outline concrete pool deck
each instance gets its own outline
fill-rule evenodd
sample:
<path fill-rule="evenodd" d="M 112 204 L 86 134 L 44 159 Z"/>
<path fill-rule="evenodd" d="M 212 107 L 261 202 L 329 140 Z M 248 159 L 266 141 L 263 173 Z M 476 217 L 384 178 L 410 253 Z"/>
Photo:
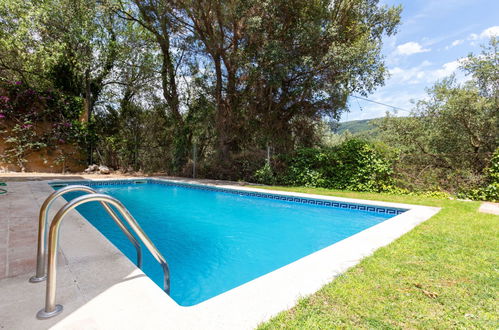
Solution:
<path fill-rule="evenodd" d="M 9 277 L 0 280 L 0 329 L 110 329 L 150 329 L 163 328 L 186 329 L 250 329 L 281 311 L 292 307 L 300 297 L 308 295 L 316 291 L 378 248 L 388 244 L 438 212 L 439 208 L 369 201 L 276 191 L 279 195 L 291 195 L 411 209 L 406 212 L 236 288 L 192 307 L 181 307 L 170 298 L 90 224 L 76 212 L 72 211 L 61 227 L 60 254 L 58 268 L 57 291 L 57 303 L 64 305 L 63 313 L 49 320 L 39 320 L 34 316 L 44 306 L 45 292 L 45 282 L 35 284 L 27 282 L 35 268 L 37 218 L 40 205 L 53 190 L 46 181 L 8 182 L 9 193 L 0 197 L 0 276 Z M 213 183 L 240 190 L 263 191 L 269 194 L 273 191 L 234 186 L 221 182 L 182 180 L 184 182 Z M 60 198 L 52 208 L 52 215 L 63 205 L 64 201 Z"/>

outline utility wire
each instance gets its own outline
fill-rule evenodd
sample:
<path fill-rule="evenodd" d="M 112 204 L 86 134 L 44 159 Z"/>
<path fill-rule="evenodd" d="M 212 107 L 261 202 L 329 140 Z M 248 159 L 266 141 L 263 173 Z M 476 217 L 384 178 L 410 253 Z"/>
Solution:
<path fill-rule="evenodd" d="M 365 98 L 354 95 L 349 95 L 352 97 L 366 101 L 374 103 L 388 107 L 393 108 L 391 109 L 400 110 L 408 113 L 412 113 L 410 111 L 402 108 L 389 105 L 381 102 L 375 101 Z"/>
<path fill-rule="evenodd" d="M 361 105 L 360 104 L 359 100 L 357 98 L 356 101 L 358 105 L 358 107 L 359 107 L 362 112 L 363 110 L 363 109 Z"/>

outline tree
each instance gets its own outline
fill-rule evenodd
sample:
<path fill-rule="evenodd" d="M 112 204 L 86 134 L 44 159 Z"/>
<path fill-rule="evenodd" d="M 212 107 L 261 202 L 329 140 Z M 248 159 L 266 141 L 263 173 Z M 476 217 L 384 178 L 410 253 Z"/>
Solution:
<path fill-rule="evenodd" d="M 409 118 L 397 118 L 387 117 L 381 124 L 381 128 L 385 131 L 388 141 L 400 147 L 405 157 L 405 163 L 413 168 L 414 181 L 418 180 L 417 176 L 424 176 L 423 172 L 431 173 L 433 180 L 440 180 L 440 185 L 446 185 L 450 190 L 469 184 L 476 184 L 475 178 L 480 178 L 483 171 L 488 165 L 492 154 L 499 144 L 499 108 L 498 97 L 499 89 L 498 79 L 499 65 L 497 47 L 497 40 L 493 37 L 488 46 L 484 46 L 481 55 L 470 54 L 462 63 L 461 68 L 470 76 L 470 80 L 462 84 L 457 83 L 453 76 L 438 82 L 428 90 L 428 97 L 418 102 Z"/>
<path fill-rule="evenodd" d="M 200 41 L 198 52 L 214 72 L 213 98 L 216 105 L 216 120 L 217 150 L 220 162 L 228 162 L 232 154 L 251 145 L 261 147 L 269 143 L 274 143 L 279 151 L 288 151 L 294 147 L 294 141 L 311 142 L 316 123 L 325 115 L 336 117 L 345 109 L 348 94 L 354 92 L 366 95 L 383 82 L 385 70 L 380 53 L 381 39 L 384 34 L 392 35 L 399 21 L 400 7 L 380 7 L 377 0 L 361 1 L 291 1 L 277 0 L 264 2 L 260 1 L 183 1 L 181 10 L 176 19 L 192 32 L 194 38 Z"/>
<path fill-rule="evenodd" d="M 2 20 L 1 30 L 2 42 L 0 47 L 2 76 L 21 80 L 29 85 L 42 86 L 57 89 L 69 95 L 82 97 L 84 101 L 82 119 L 89 121 L 95 109 L 95 106 L 104 87 L 104 82 L 112 72 L 118 53 L 118 39 L 120 25 L 110 8 L 110 1 L 83 0 L 73 1 L 66 0 L 40 1 L 27 1 L 19 2 L 3 0 L 0 9 L 6 19 Z"/>
<path fill-rule="evenodd" d="M 346 107 L 347 96 L 351 93 L 367 94 L 383 83 L 386 71 L 380 51 L 383 36 L 395 33 L 400 17 L 400 7 L 380 6 L 378 0 L 303 1 L 211 0 L 192 1 L 188 0 L 79 0 L 27 1 L 19 2 L 0 0 L 0 56 L 0 76 L 6 80 L 18 79 L 42 89 L 53 88 L 84 100 L 83 118 L 92 124 L 96 113 L 101 124 L 109 116 L 110 121 L 121 116 L 121 125 L 133 124 L 135 133 L 145 129 L 132 118 L 125 120 L 121 113 L 127 117 L 146 111 L 161 115 L 161 138 L 168 150 L 162 153 L 163 160 L 173 172 L 179 173 L 185 167 L 194 139 L 203 155 L 210 155 L 214 167 L 237 168 L 232 163 L 236 157 L 254 152 L 259 156 L 262 149 L 270 144 L 276 152 L 288 152 L 299 146 L 312 146 L 317 140 L 317 128 L 325 117 L 337 118 Z M 143 143 L 133 143 L 133 149 L 141 149 Z M 99 153 L 90 147 L 89 155 Z"/>
<path fill-rule="evenodd" d="M 119 37 L 124 32 L 119 30 L 124 27 L 113 12 L 111 0 L 100 1 L 94 0 L 69 0 L 37 1 L 31 0 L 22 2 L 2 0 L 0 4 L 0 12 L 4 18 L 0 23 L 0 52 L 2 59 L 0 63 L 0 76 L 5 79 L 20 80 L 24 83 L 37 89 L 58 90 L 67 95 L 84 99 L 79 120 L 90 125 L 106 83 L 113 71 L 120 50 Z M 87 144 L 88 162 L 92 161 L 95 139 L 88 139 Z"/>
<path fill-rule="evenodd" d="M 190 150 L 192 135 L 184 121 L 184 117 L 181 112 L 182 105 L 179 93 L 179 82 L 181 78 L 179 73 L 179 69 L 183 64 L 186 42 L 185 38 L 183 38 L 181 28 L 174 19 L 174 12 L 176 9 L 174 2 L 163 1 L 159 0 L 150 1 L 138 0 L 134 0 L 130 2 L 124 1 L 120 1 L 118 12 L 122 18 L 138 23 L 151 34 L 156 42 L 161 54 L 161 67 L 160 72 L 162 92 L 163 97 L 168 107 L 168 113 L 172 121 L 175 129 L 173 133 L 173 167 L 175 171 L 179 171 L 186 161 L 188 150 Z"/>

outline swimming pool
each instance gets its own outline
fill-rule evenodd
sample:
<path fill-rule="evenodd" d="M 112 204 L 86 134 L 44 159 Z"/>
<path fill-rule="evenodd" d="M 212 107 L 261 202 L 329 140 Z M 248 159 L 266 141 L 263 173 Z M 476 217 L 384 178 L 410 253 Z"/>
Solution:
<path fill-rule="evenodd" d="M 126 206 L 168 261 L 171 273 L 171 297 L 181 306 L 192 306 L 225 292 L 286 265 L 402 213 L 405 209 L 337 202 L 326 200 L 218 188 L 209 186 L 183 184 L 159 180 L 132 181 L 120 180 L 101 182 L 70 182 L 65 184 L 81 184 L 90 185 L 98 191 L 118 198 Z M 135 251 L 133 247 L 104 211 L 94 203 L 78 207 L 78 211 L 128 257 L 135 263 Z M 158 285 L 162 285 L 162 270 L 152 257 L 145 252 L 143 271 Z M 68 200 L 80 195 L 74 193 L 65 195 Z"/>

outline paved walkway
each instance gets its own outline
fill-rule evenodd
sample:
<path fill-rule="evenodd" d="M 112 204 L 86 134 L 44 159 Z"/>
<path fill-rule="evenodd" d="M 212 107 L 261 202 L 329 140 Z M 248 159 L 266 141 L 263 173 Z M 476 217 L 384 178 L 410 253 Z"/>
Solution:
<path fill-rule="evenodd" d="M 37 226 L 37 210 L 40 206 L 39 202 L 35 197 L 31 189 L 26 185 L 14 182 L 7 185 L 8 194 L 0 195 L 0 279 L 24 274 L 33 270 L 35 266 L 36 252 Z"/>
<path fill-rule="evenodd" d="M 499 215 L 499 203 L 485 202 L 481 204 L 481 205 L 479 208 L 479 212 L 492 214 Z"/>
<path fill-rule="evenodd" d="M 167 299 L 163 291 L 138 269 L 92 226 L 73 211 L 68 214 L 67 219 L 61 227 L 58 262 L 56 302 L 65 306 L 62 315 L 46 320 L 36 320 L 36 313 L 44 306 L 46 283 L 29 283 L 28 279 L 35 271 L 37 223 L 39 206 L 53 190 L 44 182 L 8 182 L 8 193 L 0 196 L 0 275 L 7 278 L 0 279 L 0 329 L 112 329 L 159 329 L 170 320 L 179 324 L 180 313 L 166 315 L 165 311 L 175 303 L 171 299 Z M 50 217 L 65 203 L 60 199 L 55 201 Z"/>

